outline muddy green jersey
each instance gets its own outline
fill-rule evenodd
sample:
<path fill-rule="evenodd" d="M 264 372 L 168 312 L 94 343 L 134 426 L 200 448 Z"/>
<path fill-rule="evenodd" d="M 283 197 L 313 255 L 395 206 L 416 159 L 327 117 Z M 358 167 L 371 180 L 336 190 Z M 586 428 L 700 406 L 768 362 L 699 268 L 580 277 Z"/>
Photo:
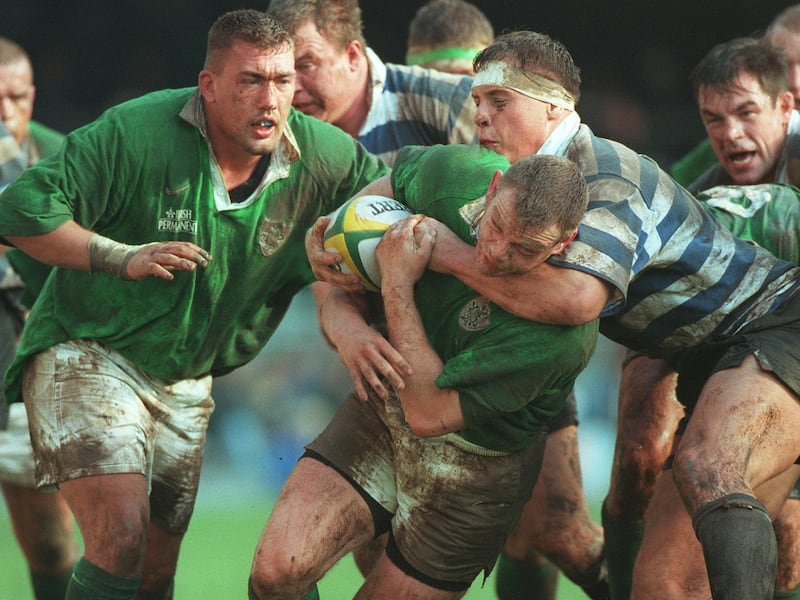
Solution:
<path fill-rule="evenodd" d="M 457 390 L 468 428 L 458 433 L 471 443 L 495 450 L 515 451 L 527 446 L 534 432 L 543 431 L 548 420 L 560 412 L 577 376 L 587 364 L 596 340 L 597 322 L 575 327 L 537 323 L 514 316 L 490 302 L 454 277 L 427 271 L 416 286 L 415 299 L 430 343 L 445 364 L 436 385 Z M 400 151 L 394 165 L 392 178 L 395 197 L 415 211 L 439 219 L 464 240 L 474 244 L 472 232 L 493 172 L 508 168 L 508 162 L 499 155 L 476 146 L 447 145 L 429 147 L 408 147 Z"/>
<path fill-rule="evenodd" d="M 800 188 L 781 184 L 759 184 L 744 186 L 720 186 L 711 188 L 699 194 L 698 198 L 717 220 L 738 237 L 765 248 L 778 257 L 796 264 L 800 264 Z"/>
<path fill-rule="evenodd" d="M 19 400 L 20 365 L 28 355 L 69 339 L 92 338 L 112 348 L 139 366 L 147 375 L 171 381 L 228 372 L 254 358 L 278 326 L 294 293 L 314 279 L 304 251 L 304 235 L 317 217 L 328 213 L 371 181 L 387 172 L 386 167 L 340 129 L 292 110 L 285 133 L 254 192 L 239 202 L 231 202 L 204 135 L 205 120 L 199 95 L 192 89 L 158 91 L 112 108 L 94 122 L 69 134 L 57 155 L 30 168 L 0 196 L 0 235 L 35 235 L 49 232 L 70 219 L 113 240 L 130 244 L 175 240 L 192 241 L 214 256 L 208 267 L 176 272 L 172 282 L 154 278 L 133 282 L 104 274 L 57 268 L 48 278 L 26 324 L 17 358 L 8 373 L 9 400 Z"/>

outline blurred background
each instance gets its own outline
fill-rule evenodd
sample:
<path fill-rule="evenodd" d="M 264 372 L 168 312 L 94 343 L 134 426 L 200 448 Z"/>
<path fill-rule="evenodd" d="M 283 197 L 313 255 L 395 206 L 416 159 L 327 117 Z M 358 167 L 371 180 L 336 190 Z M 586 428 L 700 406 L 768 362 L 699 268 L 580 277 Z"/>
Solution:
<path fill-rule="evenodd" d="M 605 1 L 565 0 L 558 2 L 475 0 L 475 4 L 492 20 L 497 33 L 512 29 L 538 29 L 564 42 L 583 71 L 583 95 L 577 111 L 596 133 L 619 140 L 667 167 L 705 136 L 687 82 L 692 67 L 715 44 L 736 36 L 759 33 L 788 2 L 740 0 Z M 229 9 L 267 6 L 240 2 L 171 0 L 78 0 L 3 0 L 0 16 L 0 34 L 16 40 L 29 52 L 34 66 L 37 91 L 34 118 L 64 133 L 89 122 L 110 105 L 155 89 L 194 85 L 204 58 L 206 32 L 216 17 Z M 300 293 L 276 336 L 255 362 L 215 382 L 217 410 L 211 421 L 205 471 L 196 516 L 221 511 L 228 515 L 231 507 L 244 503 L 259 516 L 248 524 L 252 537 L 242 552 L 249 557 L 272 498 L 302 450 L 302 446 L 323 427 L 351 385 L 341 363 L 319 334 L 310 294 Z M 607 486 L 615 424 L 620 348 L 603 340 L 590 368 L 580 378 L 578 390 L 582 463 L 587 495 L 598 506 Z M 361 2 L 367 42 L 386 62 L 403 62 L 408 24 L 422 1 L 378 2 L 374 0 Z M 3 594 L 7 569 L 0 566 L 0 599 L 15 597 Z M 4 556 L 10 540 L 7 529 L 0 531 Z M 242 597 L 244 593 L 235 593 L 203 597 Z M 243 578 L 250 560 L 244 558 Z"/>
<path fill-rule="evenodd" d="M 713 44 L 735 36 L 761 31 L 788 2 L 739 0 L 630 0 L 538 2 L 534 0 L 475 0 L 475 4 L 492 20 L 496 31 L 525 28 L 546 32 L 564 42 L 583 71 L 584 91 L 579 111 L 598 133 L 614 137 L 661 161 L 671 161 L 703 134 L 691 100 L 686 77 L 693 66 Z M 259 8 L 261 4 L 213 0 L 194 2 L 187 0 L 115 0 L 4 0 L 0 17 L 0 34 L 14 38 L 28 50 L 33 60 L 38 91 L 35 113 L 43 123 L 67 131 L 92 119 L 104 108 L 121 100 L 153 89 L 193 85 L 203 62 L 206 32 L 215 18 L 225 11 L 243 7 Z M 384 2 L 361 0 L 367 41 L 385 61 L 403 62 L 407 26 L 422 1 Z"/>

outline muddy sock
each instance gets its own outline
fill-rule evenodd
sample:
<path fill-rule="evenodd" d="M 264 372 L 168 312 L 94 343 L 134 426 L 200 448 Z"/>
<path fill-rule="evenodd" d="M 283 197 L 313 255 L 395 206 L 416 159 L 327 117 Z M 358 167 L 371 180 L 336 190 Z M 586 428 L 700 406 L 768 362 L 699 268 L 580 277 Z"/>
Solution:
<path fill-rule="evenodd" d="M 72 574 L 72 570 L 63 573 L 51 575 L 31 571 L 30 575 L 33 589 L 36 600 L 64 600 L 67 588 Z"/>
<path fill-rule="evenodd" d="M 736 600 L 744 598 L 751 600 L 769 600 L 773 597 L 777 563 L 777 544 L 771 520 L 764 506 L 754 497 L 748 494 L 736 493 L 702 505 L 693 518 L 693 525 L 702 546 L 713 600 Z"/>
<path fill-rule="evenodd" d="M 141 578 L 124 578 L 115 576 L 90 562 L 85 557 L 81 557 L 74 568 L 64 600 L 134 600 L 140 585 Z"/>
<path fill-rule="evenodd" d="M 602 506 L 601 519 L 604 531 L 609 597 L 613 600 L 630 600 L 632 588 L 632 575 L 635 561 L 643 537 L 644 521 L 640 520 L 631 521 L 612 517 L 607 511 L 605 501 Z"/>
<path fill-rule="evenodd" d="M 524 561 L 518 561 L 501 554 L 496 565 L 495 588 L 499 600 L 555 600 L 559 571 L 552 563 L 545 561 L 538 564 L 530 564 Z"/>
<path fill-rule="evenodd" d="M 591 600 L 610 600 L 610 593 L 608 581 L 608 574 L 605 556 L 605 551 L 596 562 L 578 579 L 574 579 L 573 582 L 580 587 Z"/>

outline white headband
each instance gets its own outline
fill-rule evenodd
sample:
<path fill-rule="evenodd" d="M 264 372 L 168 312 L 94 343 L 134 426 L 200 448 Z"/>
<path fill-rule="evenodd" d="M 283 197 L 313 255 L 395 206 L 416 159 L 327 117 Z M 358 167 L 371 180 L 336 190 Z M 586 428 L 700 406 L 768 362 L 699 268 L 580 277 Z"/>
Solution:
<path fill-rule="evenodd" d="M 543 76 L 517 68 L 504 61 L 490 61 L 481 67 L 474 77 L 472 87 L 474 88 L 481 85 L 489 85 L 507 88 L 527 96 L 571 111 L 575 110 L 575 101 L 572 95 L 560 84 Z"/>

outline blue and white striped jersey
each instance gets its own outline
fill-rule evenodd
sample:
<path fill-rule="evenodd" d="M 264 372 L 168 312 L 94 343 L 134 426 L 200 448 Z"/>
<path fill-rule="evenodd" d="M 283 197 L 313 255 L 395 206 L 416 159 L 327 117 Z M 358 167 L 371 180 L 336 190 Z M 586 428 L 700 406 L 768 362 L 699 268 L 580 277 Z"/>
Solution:
<path fill-rule="evenodd" d="M 357 138 L 367 149 L 391 165 L 399 149 L 407 145 L 427 145 L 460 143 L 471 144 L 477 142 L 477 131 L 473 119 L 475 108 L 471 95 L 472 78 L 418 67 L 382 63 L 372 50 L 367 49 L 372 85 L 371 107 Z"/>
<path fill-rule="evenodd" d="M 577 163 L 588 184 L 589 205 L 577 238 L 562 257 L 551 259 L 555 264 L 585 271 L 610 282 L 618 292 L 601 315 L 601 331 L 610 338 L 635 350 L 669 356 L 673 352 L 694 344 L 713 335 L 730 333 L 779 304 L 800 280 L 800 270 L 791 263 L 779 260 L 766 251 L 735 237 L 709 214 L 696 199 L 658 167 L 655 162 L 620 144 L 595 136 L 587 126 L 582 125 L 566 150 L 568 158 Z"/>

